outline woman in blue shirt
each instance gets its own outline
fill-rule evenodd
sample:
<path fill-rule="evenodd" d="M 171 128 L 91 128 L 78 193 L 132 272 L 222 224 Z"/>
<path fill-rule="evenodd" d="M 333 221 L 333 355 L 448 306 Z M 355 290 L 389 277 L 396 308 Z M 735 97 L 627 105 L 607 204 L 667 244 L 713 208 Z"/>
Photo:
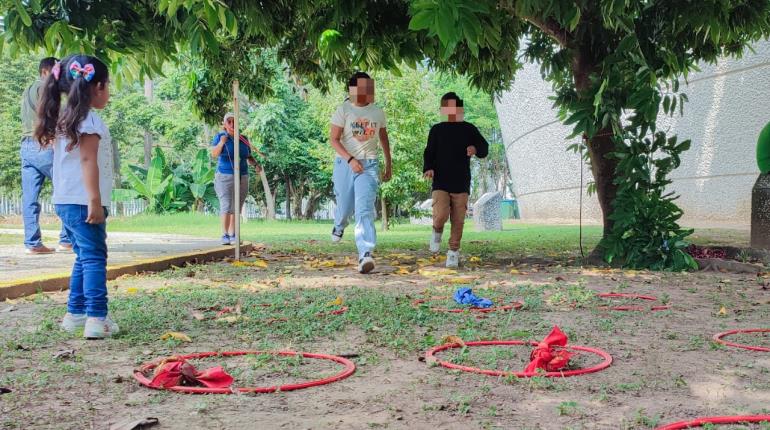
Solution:
<path fill-rule="evenodd" d="M 220 212 L 223 230 L 222 245 L 231 245 L 235 239 L 234 227 L 235 225 L 234 202 L 234 113 L 227 113 L 224 117 L 222 130 L 213 138 L 211 153 L 218 161 L 214 185 L 220 204 Z M 243 207 L 248 191 L 249 176 L 247 162 L 255 166 L 258 164 L 252 154 L 252 148 L 246 136 L 240 135 L 239 155 L 240 159 L 240 185 L 239 208 Z"/>

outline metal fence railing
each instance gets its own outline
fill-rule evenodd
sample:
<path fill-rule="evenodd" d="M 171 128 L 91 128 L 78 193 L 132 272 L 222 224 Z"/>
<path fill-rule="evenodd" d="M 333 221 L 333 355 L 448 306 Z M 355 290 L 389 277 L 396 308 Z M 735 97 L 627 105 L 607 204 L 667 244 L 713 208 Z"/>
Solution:
<path fill-rule="evenodd" d="M 127 201 L 110 203 L 110 216 L 117 216 L 128 217 L 138 215 L 144 212 L 147 208 L 147 201 L 140 199 Z M 0 216 L 22 216 L 22 201 L 21 196 L 8 196 L 0 195 Z M 248 199 L 244 205 L 242 215 L 248 219 L 263 219 L 265 215 L 260 205 L 256 204 L 252 199 Z M 335 206 L 333 201 L 330 201 L 320 207 L 314 214 L 313 218 L 316 220 L 324 220 L 333 219 Z M 55 209 L 49 197 L 44 197 L 39 200 L 42 215 L 55 215 Z M 286 219 L 285 209 L 285 205 L 280 205 L 276 209 L 277 213 L 275 218 L 282 219 Z M 212 211 L 207 208 L 204 213 L 212 215 L 216 215 L 216 211 Z M 303 213 L 306 206 L 306 202 L 303 202 Z"/>

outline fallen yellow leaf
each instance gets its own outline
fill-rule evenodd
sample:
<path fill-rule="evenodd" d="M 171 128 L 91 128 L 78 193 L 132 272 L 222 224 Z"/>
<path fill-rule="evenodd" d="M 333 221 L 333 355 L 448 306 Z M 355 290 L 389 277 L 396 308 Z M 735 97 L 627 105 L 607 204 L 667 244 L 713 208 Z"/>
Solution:
<path fill-rule="evenodd" d="M 476 279 L 475 277 L 471 276 L 456 276 L 458 277 L 453 277 L 446 279 L 446 283 L 447 282 L 451 284 L 469 284 L 475 281 Z"/>
<path fill-rule="evenodd" d="M 398 267 L 398 269 L 395 273 L 395 274 L 400 275 L 407 275 L 411 274 L 411 273 L 407 267 L 400 266 L 402 267 Z"/>
<path fill-rule="evenodd" d="M 232 315 L 230 316 L 222 317 L 218 318 L 215 320 L 216 322 L 229 323 L 234 323 L 242 320 L 243 321 L 249 320 L 249 318 L 245 316 L 239 315 Z"/>
<path fill-rule="evenodd" d="M 268 264 L 265 260 L 257 259 L 256 260 L 252 262 L 246 261 L 235 261 L 231 263 L 232 266 L 237 267 L 252 267 L 267 268 Z"/>
<path fill-rule="evenodd" d="M 161 336 L 161 340 L 173 339 L 185 342 L 192 342 L 192 339 L 187 335 L 183 333 L 179 332 L 167 332 Z"/>
<path fill-rule="evenodd" d="M 442 337 L 441 342 L 443 344 L 456 344 L 462 346 L 460 347 L 465 347 L 466 345 L 464 341 L 458 336 L 454 335 L 449 335 Z"/>
<path fill-rule="evenodd" d="M 441 277 L 446 276 L 453 275 L 457 274 L 457 271 L 452 269 L 439 268 L 435 269 L 427 269 L 423 268 L 419 270 L 420 274 L 427 277 Z"/>

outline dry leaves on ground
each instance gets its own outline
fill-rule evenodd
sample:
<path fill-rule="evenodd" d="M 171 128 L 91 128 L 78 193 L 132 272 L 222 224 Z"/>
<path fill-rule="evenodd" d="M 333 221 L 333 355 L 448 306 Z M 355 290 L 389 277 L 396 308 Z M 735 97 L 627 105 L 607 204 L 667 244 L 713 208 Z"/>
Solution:
<path fill-rule="evenodd" d="M 183 333 L 179 332 L 166 332 L 166 333 L 162 335 L 160 339 L 162 340 L 173 339 L 184 342 L 192 342 L 192 339 L 187 335 Z"/>

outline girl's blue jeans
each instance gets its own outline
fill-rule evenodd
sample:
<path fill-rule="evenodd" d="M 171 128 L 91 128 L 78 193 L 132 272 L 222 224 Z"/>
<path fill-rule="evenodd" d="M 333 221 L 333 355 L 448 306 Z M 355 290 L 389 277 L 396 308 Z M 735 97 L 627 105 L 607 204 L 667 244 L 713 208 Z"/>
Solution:
<path fill-rule="evenodd" d="M 70 292 L 68 302 L 68 312 L 75 314 L 86 314 L 90 317 L 105 317 L 108 311 L 107 306 L 106 268 L 107 262 L 106 224 L 87 224 L 88 206 L 71 204 L 56 204 L 56 211 L 64 226 L 67 236 L 71 240 L 76 257 L 73 267 L 70 280 Z M 106 215 L 108 208 L 104 208 Z"/>
<path fill-rule="evenodd" d="M 336 231 L 342 231 L 347 226 L 350 216 L 354 214 L 355 220 L 355 240 L 360 260 L 365 253 L 373 251 L 376 244 L 375 215 L 375 204 L 379 187 L 379 165 L 377 159 L 359 160 L 364 167 L 364 171 L 358 174 L 354 173 L 346 160 L 336 156 L 333 172 L 333 182 L 336 201 L 335 219 L 334 223 Z"/>

